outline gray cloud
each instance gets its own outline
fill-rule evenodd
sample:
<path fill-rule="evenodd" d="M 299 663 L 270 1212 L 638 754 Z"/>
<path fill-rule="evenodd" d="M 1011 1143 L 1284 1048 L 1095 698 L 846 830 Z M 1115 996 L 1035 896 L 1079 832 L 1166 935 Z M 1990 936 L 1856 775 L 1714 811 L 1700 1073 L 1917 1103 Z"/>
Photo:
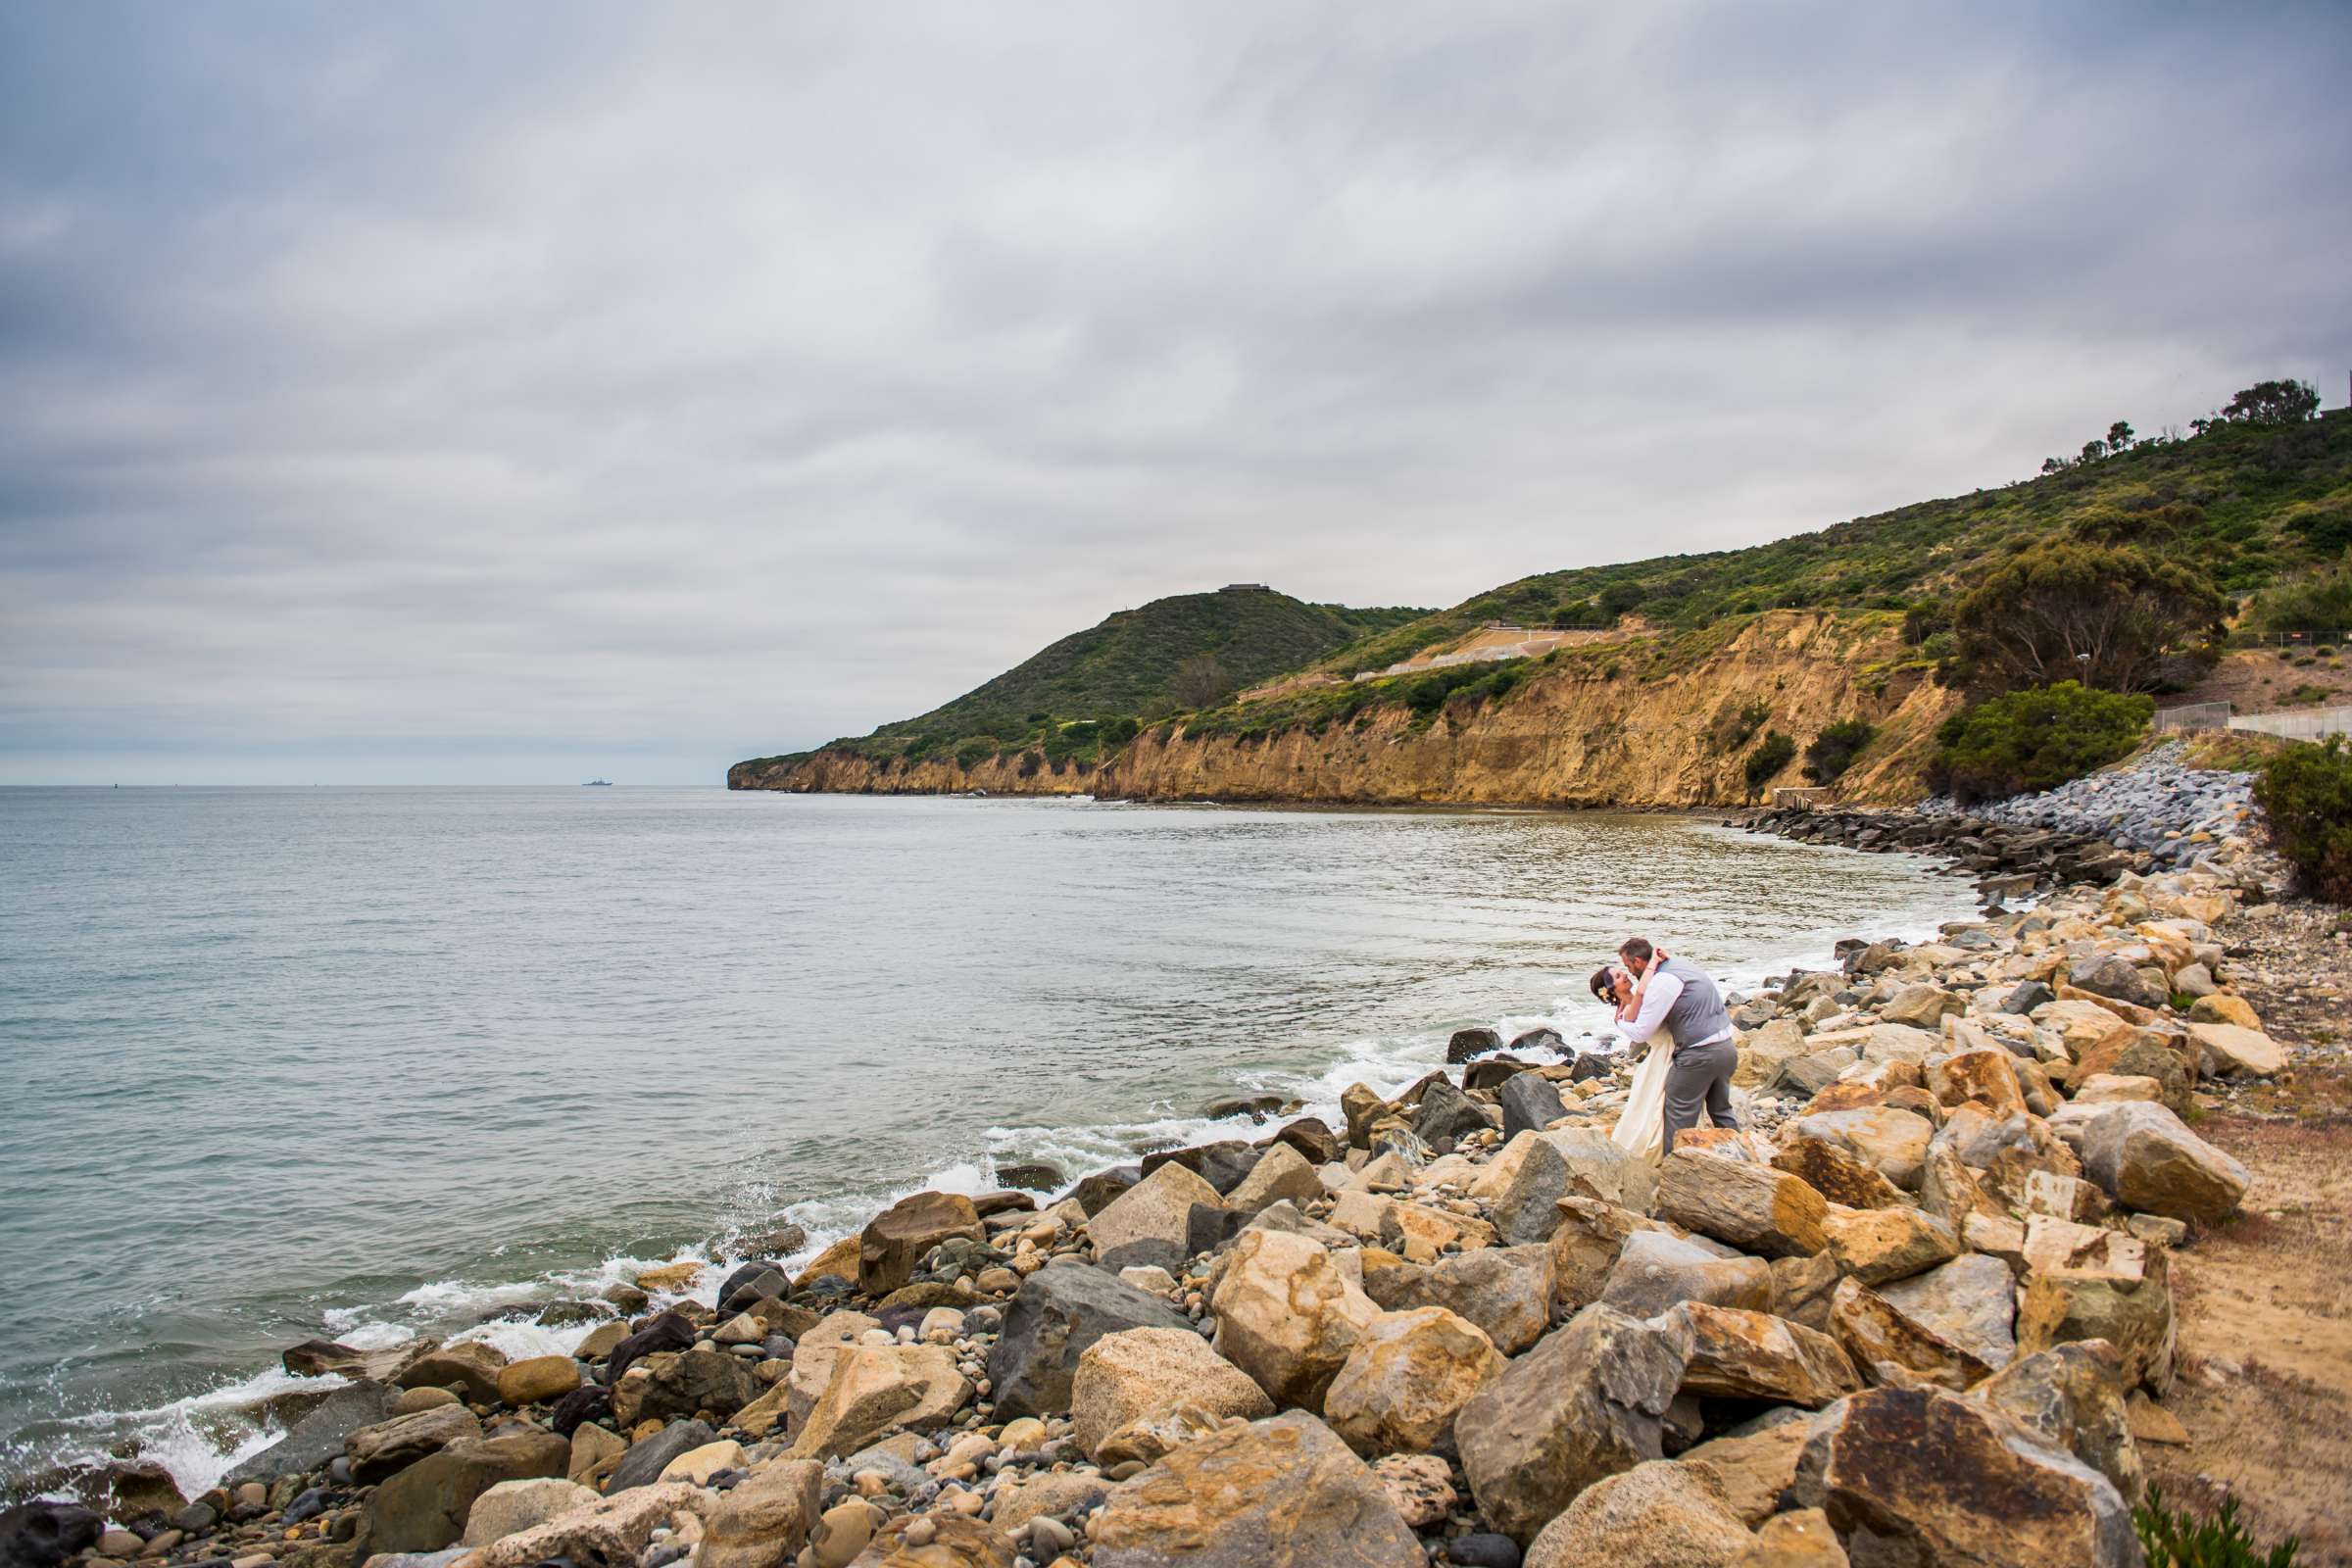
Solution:
<path fill-rule="evenodd" d="M 1534 569 L 1742 543 L 2016 476 L 2118 416 L 2154 429 L 2263 374 L 2307 374 L 2332 397 L 2352 346 L 2342 288 L 2352 25 L 2335 5 L 2259 8 L 1683 6 L 630 7 L 94 6 L 0 12 L 0 779 L 707 779 L 738 756 L 806 745 L 929 707 L 1109 610 L 1241 576 L 1349 603 L 1444 603 Z"/>

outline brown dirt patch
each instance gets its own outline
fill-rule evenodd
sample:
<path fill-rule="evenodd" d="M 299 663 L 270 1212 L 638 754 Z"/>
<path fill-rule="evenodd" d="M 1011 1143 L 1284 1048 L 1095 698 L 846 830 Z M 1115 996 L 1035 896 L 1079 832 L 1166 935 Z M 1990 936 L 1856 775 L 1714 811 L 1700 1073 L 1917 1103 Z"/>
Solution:
<path fill-rule="evenodd" d="M 2301 1537 L 2303 1565 L 2352 1565 L 2352 1061 L 2347 1061 L 2345 992 L 2352 983 L 2352 956 L 2331 940 L 2337 911 L 2293 906 L 2244 917 L 2223 933 L 2239 945 L 2245 991 L 2274 1034 L 2300 1047 L 2295 1069 L 2277 1083 L 2248 1087 L 2199 1123 L 2196 1131 L 2245 1163 L 2256 1179 L 2240 1217 L 2200 1237 L 2174 1259 L 2180 1376 L 2166 1403 L 2191 1436 L 2186 1447 L 2142 1445 L 2150 1475 L 2173 1500 L 2207 1509 L 2233 1494 L 2248 1527 L 2265 1544 L 2288 1534 Z"/>

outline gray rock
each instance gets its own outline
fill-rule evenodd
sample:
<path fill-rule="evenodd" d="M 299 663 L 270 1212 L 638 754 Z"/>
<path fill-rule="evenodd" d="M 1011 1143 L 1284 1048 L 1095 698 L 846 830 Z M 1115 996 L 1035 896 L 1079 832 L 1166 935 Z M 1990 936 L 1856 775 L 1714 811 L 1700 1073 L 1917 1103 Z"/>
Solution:
<path fill-rule="evenodd" d="M 999 1419 L 1066 1414 L 1079 1355 L 1103 1335 L 1139 1328 L 1172 1328 L 1193 1331 L 1192 1321 L 1161 1298 L 1133 1288 L 1103 1269 L 1080 1265 L 1055 1265 L 1029 1275 L 1005 1311 L 1003 1330 L 987 1360 Z"/>
<path fill-rule="evenodd" d="M 1414 1134 L 1431 1145 L 1448 1139 L 1457 1141 L 1470 1134 L 1488 1129 L 1491 1125 L 1483 1109 L 1446 1080 L 1439 1079 L 1426 1090 L 1412 1123 Z"/>
<path fill-rule="evenodd" d="M 1092 1530 L 1094 1568 L 1270 1568 L 1279 1565 L 1360 1568 L 1425 1568 L 1426 1555 L 1372 1470 L 1311 1413 L 1294 1411 L 1188 1442 L 1110 1494 Z"/>
<path fill-rule="evenodd" d="M 400 1391 L 379 1385 L 359 1385 L 336 1390 L 298 1421 L 275 1444 L 247 1457 L 224 1474 L 220 1485 L 230 1490 L 249 1481 L 270 1481 L 286 1474 L 305 1474 L 317 1471 L 344 1452 L 345 1438 L 360 1428 L 388 1420 Z"/>
<path fill-rule="evenodd" d="M 2070 967 L 2068 981 L 2078 989 L 2144 1007 L 2162 1008 L 2170 999 L 2161 989 L 2153 985 L 2133 966 L 2119 956 L 2108 954 L 2076 960 Z"/>
<path fill-rule="evenodd" d="M 2056 1000 L 2055 992 L 2041 981 L 2030 980 L 2016 986 L 2002 1002 L 2000 1011 L 2021 1016 L 2031 1014 L 2035 1008 Z"/>
<path fill-rule="evenodd" d="M 1508 1078 L 1498 1090 L 1498 1100 L 1503 1113 L 1502 1136 L 1505 1141 L 1522 1131 L 1540 1129 L 1567 1113 L 1565 1105 L 1551 1082 L 1539 1072 L 1525 1071 Z"/>
<path fill-rule="evenodd" d="M 717 1433 L 709 1425 L 697 1419 L 671 1423 L 661 1432 L 632 1445 L 615 1468 L 606 1486 L 606 1496 L 656 1482 L 671 1460 L 692 1449 L 716 1441 Z"/>
<path fill-rule="evenodd" d="M 1970 1252 L 1916 1276 L 1878 1286 L 1879 1294 L 1912 1319 L 1995 1370 L 2006 1366 L 2015 1358 L 2016 1279 L 2004 1262 L 1987 1254 Z"/>
<path fill-rule="evenodd" d="M 1761 1311 L 1772 1309 L 1774 1292 L 1772 1267 L 1763 1259 L 1735 1254 L 1731 1256 L 1663 1231 L 1645 1230 L 1627 1236 L 1600 1296 L 1602 1303 L 1635 1317 L 1651 1318 L 1686 1300 Z"/>
<path fill-rule="evenodd" d="M 1677 1324 L 1638 1321 L 1606 1305 L 1592 1304 L 1507 1367 L 1499 1379 L 1471 1398 L 1456 1417 L 1455 1432 L 1464 1470 L 1481 1512 L 1502 1532 L 1526 1544 L 1592 1483 L 1662 1456 L 1662 1419 L 1682 1380 L 1690 1348 L 1688 1328 Z"/>

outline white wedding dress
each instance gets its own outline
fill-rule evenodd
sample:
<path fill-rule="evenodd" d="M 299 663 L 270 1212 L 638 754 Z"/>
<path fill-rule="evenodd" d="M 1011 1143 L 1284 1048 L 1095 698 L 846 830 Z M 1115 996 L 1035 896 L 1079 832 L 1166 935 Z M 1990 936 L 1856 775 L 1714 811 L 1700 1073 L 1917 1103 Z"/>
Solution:
<path fill-rule="evenodd" d="M 1662 1027 L 1648 1041 L 1648 1053 L 1637 1070 L 1628 1102 L 1611 1135 L 1612 1141 L 1628 1153 L 1654 1164 L 1662 1158 L 1664 1106 L 1668 1074 L 1675 1045 L 1671 1032 Z"/>

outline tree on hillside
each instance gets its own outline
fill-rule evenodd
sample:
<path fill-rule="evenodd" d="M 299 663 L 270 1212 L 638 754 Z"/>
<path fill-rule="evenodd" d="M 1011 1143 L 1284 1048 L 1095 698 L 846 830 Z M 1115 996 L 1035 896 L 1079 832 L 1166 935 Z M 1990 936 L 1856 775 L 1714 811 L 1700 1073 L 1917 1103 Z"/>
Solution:
<path fill-rule="evenodd" d="M 2118 420 L 2110 425 L 2104 442 L 2111 453 L 2120 453 L 2129 449 L 2133 441 L 2134 433 L 2128 421 Z"/>
<path fill-rule="evenodd" d="M 1231 689 L 1227 673 L 1212 651 L 1190 656 L 1179 664 L 1171 680 L 1171 693 L 1179 704 L 1188 709 L 1201 709 L 1212 705 Z"/>
<path fill-rule="evenodd" d="M 2261 425 L 2293 424 L 2309 419 L 2317 413 L 2320 401 L 2316 390 L 2307 382 L 2290 379 L 2265 381 L 2237 392 L 2220 413 L 2223 419 Z"/>
<path fill-rule="evenodd" d="M 2054 540 L 2022 552 L 2001 564 L 1957 606 L 1953 619 L 1963 655 L 1977 670 L 2005 686 L 2045 685 L 2067 679 L 2121 692 L 2146 691 L 2157 685 L 2167 652 L 2217 631 L 2227 606 L 2208 581 L 2183 566 L 2132 550 Z"/>

